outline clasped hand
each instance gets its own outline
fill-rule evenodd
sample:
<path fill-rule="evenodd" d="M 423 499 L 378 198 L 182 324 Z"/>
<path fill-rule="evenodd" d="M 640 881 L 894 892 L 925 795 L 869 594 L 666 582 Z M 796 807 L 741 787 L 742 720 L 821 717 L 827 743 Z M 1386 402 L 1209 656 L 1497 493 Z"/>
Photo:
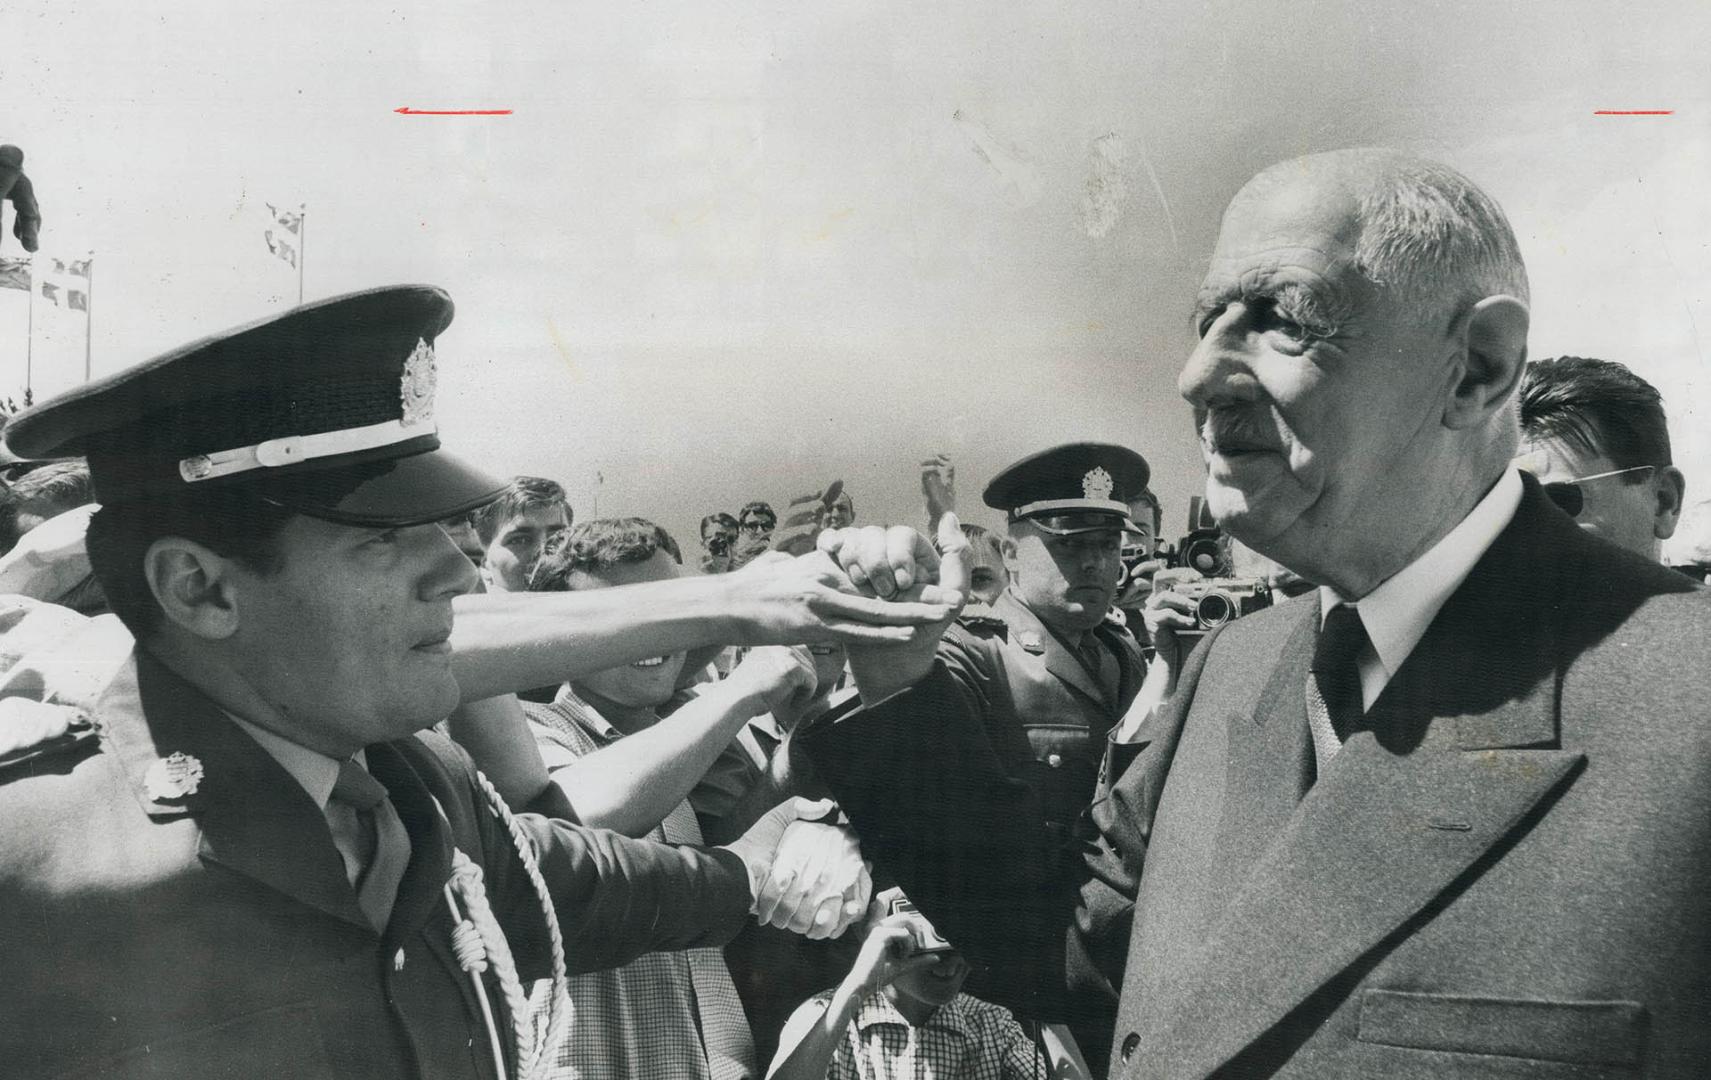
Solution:
<path fill-rule="evenodd" d="M 865 913 L 872 891 L 870 866 L 862 859 L 857 839 L 849 828 L 829 823 L 833 808 L 831 801 L 793 798 L 773 809 L 728 847 L 742 859 L 749 873 L 752 900 L 750 912 L 763 924 L 788 929 L 813 939 L 836 938 Z"/>

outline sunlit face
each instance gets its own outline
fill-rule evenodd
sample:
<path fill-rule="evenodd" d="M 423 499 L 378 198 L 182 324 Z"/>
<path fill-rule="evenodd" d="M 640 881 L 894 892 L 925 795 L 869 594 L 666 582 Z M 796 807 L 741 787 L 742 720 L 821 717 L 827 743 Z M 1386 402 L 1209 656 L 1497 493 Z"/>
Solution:
<path fill-rule="evenodd" d="M 824 526 L 830 529 L 844 528 L 850 526 L 855 521 L 855 513 L 852 498 L 846 493 L 841 493 L 838 498 L 827 510 L 825 517 Z"/>
<path fill-rule="evenodd" d="M 1117 528 L 1065 536 L 1048 534 L 1026 520 L 1012 524 L 1010 534 L 1016 548 L 1011 566 L 1015 588 L 1028 607 L 1043 621 L 1060 631 L 1081 632 L 1097 626 L 1104 618 L 1114 601 L 1119 579 L 1122 536 Z"/>
<path fill-rule="evenodd" d="M 1366 280 L 1354 264 L 1357 203 L 1351 194 L 1322 177 L 1299 173 L 1287 179 L 1261 177 L 1244 189 L 1228 210 L 1196 308 L 1197 345 L 1179 378 L 1179 390 L 1193 406 L 1206 465 L 1208 505 L 1224 528 L 1259 551 L 1286 563 L 1323 559 L 1359 543 L 1433 482 L 1447 394 L 1454 384 L 1448 318 L 1407 307 L 1386 290 Z"/>
<path fill-rule="evenodd" d="M 970 575 L 970 591 L 980 602 L 990 605 L 996 602 L 1009 583 L 1008 571 L 1005 565 L 1000 542 L 996 536 L 988 534 L 971 539 L 969 551 L 971 560 Z"/>
<path fill-rule="evenodd" d="M 529 576 L 549 542 L 568 528 L 568 519 L 563 507 L 555 505 L 531 508 L 511 518 L 500 527 L 486 550 L 481 575 L 491 592 L 526 592 Z"/>
<path fill-rule="evenodd" d="M 1652 469 L 1616 476 L 1602 476 L 1623 468 L 1601 453 L 1591 452 L 1565 439 L 1524 439 L 1516 462 L 1532 472 L 1542 484 L 1565 483 L 1596 475 L 1601 478 L 1578 484 L 1582 505 L 1575 519 L 1580 528 L 1649 558 L 1657 558 L 1659 540 L 1673 532 L 1674 516 L 1670 515 L 1668 528 L 1661 527 L 1656 483 L 1658 470 Z"/>
<path fill-rule="evenodd" d="M 684 652 L 647 658 L 580 677 L 573 683 L 579 692 L 586 690 L 620 705 L 639 708 L 652 708 L 666 703 L 675 691 L 686 657 Z M 578 591 L 674 579 L 680 575 L 680 566 L 665 552 L 656 550 L 647 560 L 621 564 L 591 572 L 577 571 L 568 576 L 571 590 Z"/>
<path fill-rule="evenodd" d="M 276 714 L 282 736 L 335 757 L 346 757 L 370 743 L 400 738 L 442 720 L 460 700 L 451 666 L 452 599 L 476 586 L 476 571 L 441 527 L 432 524 L 395 529 L 351 527 L 300 516 L 288 522 L 277 539 L 282 563 L 276 573 L 261 575 L 233 563 L 238 626 L 230 641 L 237 669 L 249 686 Z"/>

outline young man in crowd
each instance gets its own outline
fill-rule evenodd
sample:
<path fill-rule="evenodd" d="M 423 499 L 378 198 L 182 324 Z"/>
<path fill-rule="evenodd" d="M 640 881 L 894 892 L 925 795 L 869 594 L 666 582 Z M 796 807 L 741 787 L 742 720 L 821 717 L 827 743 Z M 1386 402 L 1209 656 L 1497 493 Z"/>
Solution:
<path fill-rule="evenodd" d="M 767 1080 L 910 1080 L 923 1076 L 941 1080 L 1044 1080 L 1048 1075 L 1045 1054 L 1009 1011 L 961 992 L 971 967 L 954 949 L 930 948 L 931 925 L 916 913 L 885 914 L 887 894 L 875 897 L 874 916 L 858 955 L 840 984 L 801 1003 L 787 1023 Z"/>
<path fill-rule="evenodd" d="M 1667 422 L 1660 394 L 1653 386 L 1619 362 L 1567 356 L 1532 363 L 1526 367 L 1518 397 L 1522 439 L 1517 464 L 1537 477 L 1547 495 L 1585 530 L 1650 559 L 1659 560 L 1663 542 L 1673 535 L 1685 504 L 1685 479 L 1673 464 Z"/>
<path fill-rule="evenodd" d="M 517 476 L 512 478 L 500 497 L 474 514 L 474 525 L 484 551 L 481 567 L 481 580 L 489 592 L 521 592 L 527 589 L 529 577 L 541 555 L 571 523 L 573 516 L 562 487 L 556 481 L 530 476 Z"/>

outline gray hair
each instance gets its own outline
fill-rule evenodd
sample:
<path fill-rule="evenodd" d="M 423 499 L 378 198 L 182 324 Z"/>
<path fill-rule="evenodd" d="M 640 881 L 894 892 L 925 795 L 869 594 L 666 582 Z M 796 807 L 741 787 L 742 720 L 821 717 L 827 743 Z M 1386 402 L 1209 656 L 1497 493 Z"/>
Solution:
<path fill-rule="evenodd" d="M 1357 266 L 1369 280 L 1389 288 L 1435 312 L 1453 312 L 1490 295 L 1510 295 L 1526 303 L 1529 293 L 1526 270 L 1514 233 L 1500 206 L 1470 180 L 1449 166 L 1408 156 L 1387 154 L 1380 173 L 1359 199 L 1360 233 L 1356 248 Z"/>

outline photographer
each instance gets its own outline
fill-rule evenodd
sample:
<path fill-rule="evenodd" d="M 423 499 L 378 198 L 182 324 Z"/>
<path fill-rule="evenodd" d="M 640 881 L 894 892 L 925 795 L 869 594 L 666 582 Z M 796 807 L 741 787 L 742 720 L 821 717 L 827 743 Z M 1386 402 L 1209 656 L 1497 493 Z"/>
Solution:
<path fill-rule="evenodd" d="M 1038 1049 L 1009 1011 L 960 992 L 971 967 L 954 949 L 929 947 L 941 942 L 929 923 L 911 908 L 875 919 L 850 972 L 835 989 L 824 991 L 800 1005 L 785 1027 L 778 1055 L 768 1073 L 769 1080 L 886 1080 L 893 1077 L 1045 1078 L 1049 1073 Z M 907 902 L 887 904 L 878 896 L 871 914 L 878 917 L 889 907 L 906 908 Z M 901 901 L 899 890 L 889 892 Z"/>

